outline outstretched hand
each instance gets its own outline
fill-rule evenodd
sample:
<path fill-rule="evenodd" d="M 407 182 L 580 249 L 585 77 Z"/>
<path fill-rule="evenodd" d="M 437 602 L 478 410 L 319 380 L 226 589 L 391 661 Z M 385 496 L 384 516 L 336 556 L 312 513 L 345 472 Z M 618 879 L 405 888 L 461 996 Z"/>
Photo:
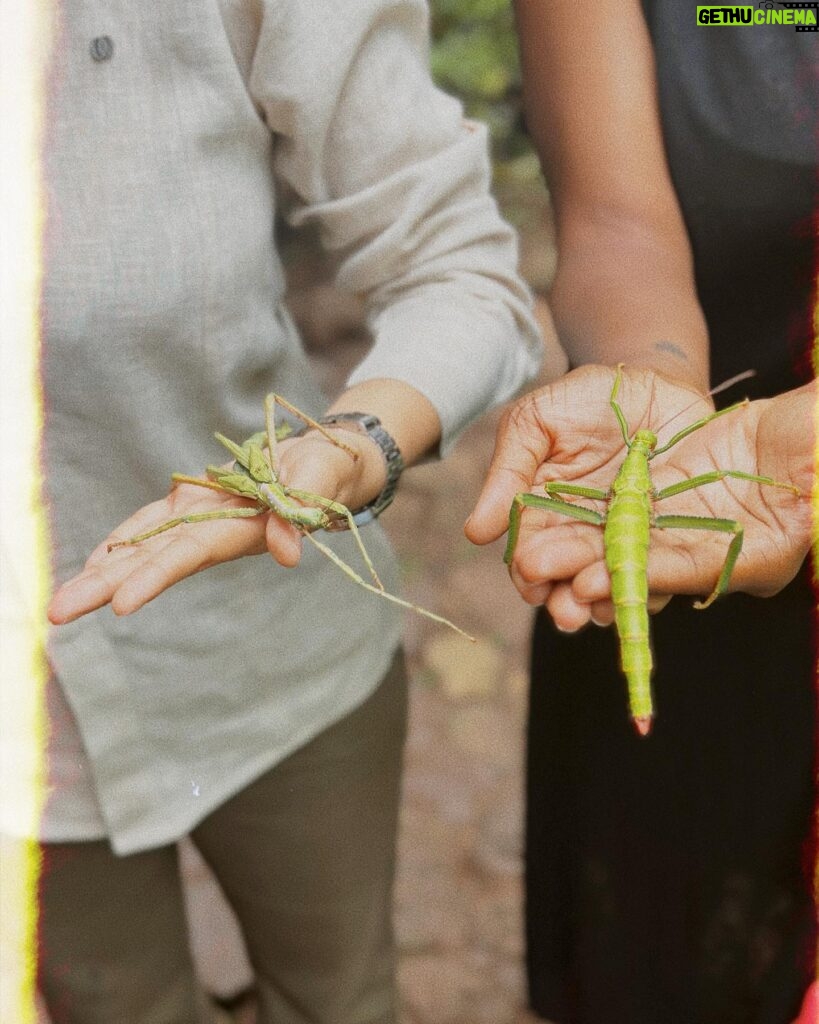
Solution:
<path fill-rule="evenodd" d="M 61 625 L 109 603 L 118 616 L 132 613 L 177 582 L 208 567 L 244 556 L 268 551 L 282 566 L 295 567 L 301 556 L 301 538 L 298 530 L 270 512 L 251 518 L 218 519 L 181 525 L 133 546 L 108 547 L 155 528 L 170 519 L 212 511 L 254 508 L 254 502 L 191 484 L 177 483 L 166 498 L 147 505 L 121 524 L 93 551 L 81 572 L 58 589 L 48 608 L 50 622 Z M 383 473 L 383 465 L 371 441 L 344 431 L 344 441 L 359 453 L 355 460 L 346 452 L 313 433 L 278 444 L 280 477 L 288 486 L 354 505 L 363 504 L 379 491 L 368 483 Z"/>
<path fill-rule="evenodd" d="M 800 489 L 802 493 L 729 478 L 672 496 L 657 505 L 657 513 L 725 518 L 739 521 L 745 528 L 743 551 L 735 567 L 730 587 L 761 595 L 777 593 L 797 573 L 810 544 L 812 465 L 813 459 L 812 392 L 807 387 L 772 400 L 759 401 L 717 419 L 687 437 L 650 464 L 655 489 L 717 469 L 729 469 L 770 476 Z M 585 366 L 520 400 L 507 412 L 499 427 L 496 448 L 482 494 L 465 528 L 468 538 L 479 545 L 494 540 L 505 531 L 512 499 L 519 491 L 536 491 L 548 479 L 608 490 L 625 455 L 622 432 L 609 402 L 615 375 L 610 367 Z M 547 512 L 527 510 L 509 573 L 526 602 L 544 605 L 560 629 L 573 630 L 592 620 L 602 624 L 611 623 L 610 579 L 603 560 L 603 529 Z M 651 611 L 659 610 L 675 593 L 709 594 L 724 563 L 729 538 L 724 534 L 700 531 L 652 529 L 648 571 Z M 640 427 L 655 431 L 661 445 L 688 424 L 704 417 L 714 408 L 708 397 L 649 371 L 625 370 L 618 398 L 631 434 Z M 567 498 L 593 506 L 593 500 Z"/>

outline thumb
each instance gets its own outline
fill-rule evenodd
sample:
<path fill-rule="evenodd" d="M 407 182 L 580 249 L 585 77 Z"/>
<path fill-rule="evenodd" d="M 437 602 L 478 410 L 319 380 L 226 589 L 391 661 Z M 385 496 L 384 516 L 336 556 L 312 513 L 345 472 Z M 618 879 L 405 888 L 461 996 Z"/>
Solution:
<path fill-rule="evenodd" d="M 288 568 L 295 567 L 300 560 L 302 549 L 301 537 L 297 527 L 288 523 L 273 512 L 268 518 L 266 526 L 266 542 L 269 553 L 282 566 Z"/>
<path fill-rule="evenodd" d="M 495 447 L 485 482 L 477 502 L 465 525 L 466 537 L 475 544 L 486 544 L 498 538 L 505 532 L 511 503 L 517 493 L 531 489 L 538 469 L 550 456 L 553 446 L 553 439 L 539 411 L 538 398 L 542 398 L 542 392 L 537 392 L 523 398 L 505 413 L 498 427 Z"/>
<path fill-rule="evenodd" d="M 350 454 L 309 436 L 279 446 L 278 473 L 281 485 L 286 485 L 287 493 L 283 496 L 282 507 L 298 512 L 299 506 L 314 512 L 323 508 L 322 498 L 333 500 L 339 495 L 342 470 L 350 468 Z M 286 517 L 274 514 L 268 520 L 266 537 L 268 549 L 276 561 L 287 567 L 295 566 L 301 558 L 302 545 L 298 520 L 287 522 Z M 309 495 L 315 496 L 315 501 L 310 500 Z"/>

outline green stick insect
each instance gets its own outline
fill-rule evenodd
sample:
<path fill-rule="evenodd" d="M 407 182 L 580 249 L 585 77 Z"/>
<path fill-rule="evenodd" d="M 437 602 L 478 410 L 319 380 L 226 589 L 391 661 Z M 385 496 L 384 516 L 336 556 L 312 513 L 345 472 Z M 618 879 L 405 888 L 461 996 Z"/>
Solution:
<path fill-rule="evenodd" d="M 618 366 L 609 402 L 620 426 L 627 453 L 609 491 L 557 481 L 545 482 L 546 496 L 529 493 L 516 494 L 511 508 L 505 562 L 510 565 L 516 546 L 524 507 L 548 510 L 591 524 L 604 526 L 605 563 L 609 571 L 622 670 L 627 679 L 630 714 L 640 736 L 648 735 L 654 714 L 650 682 L 653 664 L 649 640 L 648 591 L 647 571 L 650 528 L 679 528 L 716 531 L 733 534 L 723 566 L 713 590 L 705 600 L 695 602 L 694 607 L 703 610 L 726 591 L 743 542 L 743 526 L 735 520 L 684 515 L 654 515 L 653 503 L 727 477 L 788 489 L 799 495 L 799 488 L 769 478 L 736 470 L 716 470 L 675 483 L 658 491 L 652 485 L 649 462 L 713 420 L 748 405 L 748 398 L 710 414 L 682 429 L 660 448 L 656 433 L 642 428 L 629 438 L 628 424 L 617 401 L 623 363 Z M 551 496 L 568 494 L 607 502 L 605 513 Z"/>
<path fill-rule="evenodd" d="M 234 457 L 235 463 L 228 469 L 208 465 L 205 479 L 178 473 L 171 474 L 173 481 L 200 486 L 254 501 L 255 505 L 188 514 L 171 519 L 148 531 L 108 545 L 109 552 L 118 547 L 134 545 L 181 525 L 222 519 L 247 518 L 271 513 L 297 528 L 302 535 L 358 585 L 384 599 L 450 628 L 474 642 L 474 638 L 449 620 L 386 591 L 374 567 L 350 510 L 342 504 L 314 493 L 288 487 L 279 478 L 276 442 L 293 433 L 290 424 L 275 425 L 276 405 L 286 409 L 356 460 L 358 453 L 314 420 L 277 394 L 269 394 L 265 401 L 265 430 L 255 434 L 239 445 L 218 432 L 214 436 Z M 372 581 L 368 582 L 329 547 L 313 537 L 313 531 L 337 528 L 340 523 L 350 530 Z"/>

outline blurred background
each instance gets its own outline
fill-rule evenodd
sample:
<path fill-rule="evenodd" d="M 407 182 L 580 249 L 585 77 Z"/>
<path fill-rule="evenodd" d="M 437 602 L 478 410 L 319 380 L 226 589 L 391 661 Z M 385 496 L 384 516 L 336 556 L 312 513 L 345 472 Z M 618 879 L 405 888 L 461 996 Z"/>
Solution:
<path fill-rule="evenodd" d="M 497 411 L 467 430 L 446 462 L 421 466 L 404 475 L 395 503 L 382 519 L 401 560 L 405 596 L 452 619 L 480 639 L 475 645 L 415 615 L 405 617 L 405 643 L 412 682 L 396 901 L 402 1024 L 532 1024 L 536 1019 L 525 1011 L 521 877 L 523 760 L 531 611 L 518 597 L 503 566 L 501 541 L 481 550 L 467 543 L 461 528 L 476 500 L 493 447 Z M 463 101 L 467 115 L 487 122 L 491 132 L 496 196 L 505 216 L 519 230 L 521 270 L 538 296 L 548 287 L 555 259 L 548 197 L 522 123 L 519 70 L 512 12 L 509 0 L 432 0 L 432 70 L 440 86 Z M 325 392 L 333 396 L 370 344 L 357 300 L 332 286 L 333 272 L 313 236 L 281 229 L 290 285 L 289 301 Z M 190 843 L 182 851 L 195 957 L 206 989 L 220 1001 L 219 1024 L 253 1024 L 255 1018 L 249 969 L 235 921 L 208 869 Z"/>

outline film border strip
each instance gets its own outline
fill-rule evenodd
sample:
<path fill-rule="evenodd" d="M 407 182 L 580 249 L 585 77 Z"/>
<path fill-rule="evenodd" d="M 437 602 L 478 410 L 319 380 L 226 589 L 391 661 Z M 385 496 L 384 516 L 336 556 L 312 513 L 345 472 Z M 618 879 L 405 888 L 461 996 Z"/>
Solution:
<path fill-rule="evenodd" d="M 804 0 L 804 2 L 779 2 L 779 0 L 761 0 L 758 4 L 759 8 L 771 10 L 779 8 L 790 10 L 799 10 L 812 9 L 819 12 L 819 0 Z M 798 25 L 793 26 L 796 32 L 815 32 L 819 31 L 819 24 L 809 25 Z M 817 22 L 819 22 L 819 13 L 817 16 Z"/>

